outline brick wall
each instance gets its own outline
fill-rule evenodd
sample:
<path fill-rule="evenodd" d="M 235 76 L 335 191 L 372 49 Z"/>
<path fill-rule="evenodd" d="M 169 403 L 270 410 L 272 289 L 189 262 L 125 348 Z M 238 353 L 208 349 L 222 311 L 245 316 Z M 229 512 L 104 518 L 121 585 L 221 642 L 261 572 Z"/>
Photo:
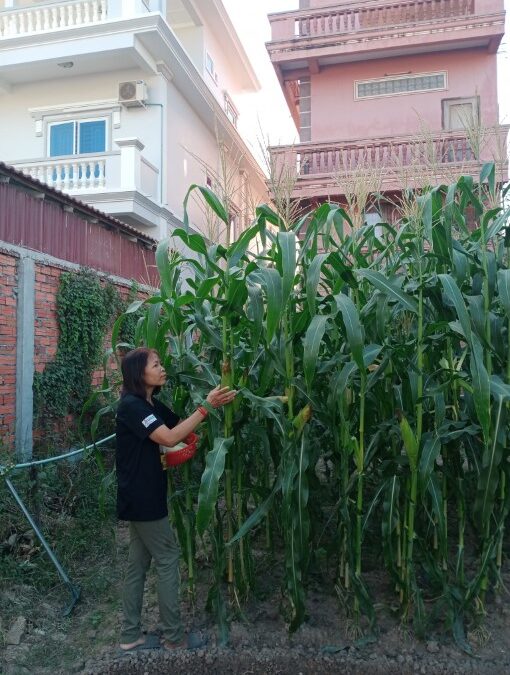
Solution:
<path fill-rule="evenodd" d="M 15 439 L 16 389 L 16 322 L 18 270 L 19 254 L 0 249 L 0 448 L 13 451 Z M 56 353 L 58 341 L 58 325 L 56 307 L 56 299 L 61 273 L 74 269 L 65 263 L 47 262 L 37 260 L 35 264 L 34 349 L 34 372 L 42 372 L 47 364 L 52 361 Z M 130 291 L 131 283 L 117 281 L 115 285 L 122 298 L 126 299 Z M 93 386 L 99 386 L 102 381 L 102 370 L 98 370 L 93 377 Z M 110 347 L 111 331 L 105 338 L 105 347 Z"/>
<path fill-rule="evenodd" d="M 16 376 L 16 299 L 17 277 L 17 257 L 0 252 L 0 449 L 12 447 L 15 433 L 15 398 Z"/>
<path fill-rule="evenodd" d="M 57 349 L 58 335 L 58 327 L 56 311 L 56 295 L 58 291 L 60 276 L 63 270 L 49 265 L 35 264 L 35 304 L 34 311 L 35 315 L 34 328 L 34 368 L 36 372 L 42 372 L 46 364 L 54 358 Z"/>

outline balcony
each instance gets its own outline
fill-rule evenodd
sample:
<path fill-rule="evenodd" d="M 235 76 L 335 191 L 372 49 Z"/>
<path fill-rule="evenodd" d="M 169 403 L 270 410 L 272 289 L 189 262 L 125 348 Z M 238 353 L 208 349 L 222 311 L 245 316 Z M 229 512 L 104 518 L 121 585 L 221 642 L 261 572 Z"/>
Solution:
<path fill-rule="evenodd" d="M 84 155 L 50 158 L 28 162 L 10 162 L 12 166 L 51 187 L 78 198 L 108 213 L 119 217 L 137 226 L 153 227 L 159 225 L 159 220 L 150 214 L 158 212 L 160 201 L 160 178 L 159 169 L 153 165 L 142 155 L 143 145 L 137 138 L 126 138 L 115 141 L 120 150 L 92 155 Z"/>
<path fill-rule="evenodd" d="M 110 19 L 127 18 L 149 13 L 147 7 L 141 0 L 70 0 L 58 2 L 40 2 L 36 4 L 16 6 L 7 6 L 8 0 L 3 0 L 5 7 L 0 9 L 0 39 L 76 27 L 104 22 Z"/>
<path fill-rule="evenodd" d="M 501 126 L 496 130 L 482 132 L 477 136 L 459 132 L 438 133 L 417 137 L 398 137 L 360 140 L 352 142 L 314 143 L 304 143 L 293 146 L 282 146 L 270 148 L 276 177 L 283 176 L 288 170 L 295 180 L 292 196 L 297 199 L 322 198 L 344 194 L 348 186 L 360 180 L 364 180 L 371 185 L 371 192 L 399 192 L 403 187 L 416 188 L 428 183 L 434 185 L 451 182 L 461 175 L 470 175 L 477 179 L 482 163 L 495 160 L 498 172 L 498 181 L 508 180 L 508 165 L 506 150 L 506 141 L 510 126 Z"/>
<path fill-rule="evenodd" d="M 162 35 L 164 20 L 159 11 L 150 11 L 143 0 L 71 0 L 56 2 L 36 2 L 28 4 L 27 0 L 23 0 L 15 6 L 5 6 L 13 0 L 0 0 L 0 39 L 0 89 L 8 92 L 11 86 L 30 82 L 80 76 L 100 72 L 110 72 L 125 68 L 141 68 L 148 72 L 154 72 L 154 57 L 148 55 L 154 50 L 161 49 Z M 71 64 L 68 68 L 58 67 L 62 62 Z"/>
<path fill-rule="evenodd" d="M 467 47 L 482 47 L 492 52 L 496 52 L 504 33 L 504 17 L 503 0 L 400 0 L 395 2 L 368 0 L 359 0 L 333 4 L 329 7 L 272 14 L 269 18 L 272 30 L 272 40 L 267 45 L 271 59 L 282 71 L 319 68 L 324 65 L 375 58 L 435 52 L 440 50 L 459 49 Z"/>

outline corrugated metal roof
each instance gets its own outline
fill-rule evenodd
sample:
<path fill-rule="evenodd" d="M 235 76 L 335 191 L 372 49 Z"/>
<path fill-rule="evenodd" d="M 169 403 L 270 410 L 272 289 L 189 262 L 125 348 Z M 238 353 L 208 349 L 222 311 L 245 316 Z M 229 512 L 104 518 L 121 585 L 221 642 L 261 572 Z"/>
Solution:
<path fill-rule="evenodd" d="M 155 255 L 156 240 L 130 226 L 52 188 L 39 181 L 23 175 L 11 167 L 0 163 L 0 241 L 47 254 L 57 259 L 88 267 L 129 280 L 134 279 L 144 284 L 155 287 L 159 284 Z"/>
<path fill-rule="evenodd" d="M 96 218 L 98 222 L 111 227 L 111 226 L 139 239 L 152 247 L 158 245 L 158 240 L 135 228 L 101 211 L 42 182 L 25 174 L 11 166 L 0 161 L 0 175 L 8 176 L 12 180 L 20 185 L 44 194 L 62 204 L 71 207 L 84 214 Z"/>

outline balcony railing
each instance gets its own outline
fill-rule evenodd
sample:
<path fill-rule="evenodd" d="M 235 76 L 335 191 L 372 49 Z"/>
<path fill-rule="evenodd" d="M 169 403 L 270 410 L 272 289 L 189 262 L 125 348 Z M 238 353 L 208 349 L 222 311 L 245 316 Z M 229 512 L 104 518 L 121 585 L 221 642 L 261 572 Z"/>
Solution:
<path fill-rule="evenodd" d="M 354 142 L 320 143 L 310 143 L 270 148 L 277 174 L 284 167 L 291 170 L 300 179 L 308 181 L 326 176 L 339 177 L 360 173 L 379 172 L 382 183 L 394 182 L 395 177 L 403 170 L 421 169 L 431 174 L 440 174 L 442 170 L 450 168 L 465 168 L 468 172 L 479 167 L 485 161 L 496 160 L 502 166 L 507 166 L 506 155 L 506 140 L 510 126 L 500 126 L 497 132 L 492 131 L 481 138 L 474 136 L 470 139 L 465 132 L 456 132 L 437 134 L 421 139 L 410 137 L 373 139 Z"/>
<path fill-rule="evenodd" d="M 10 162 L 14 167 L 53 188 L 76 195 L 82 193 L 122 191 L 136 191 L 156 202 L 159 196 L 159 170 L 141 155 L 144 145 L 136 138 L 117 139 L 120 151 L 92 155 L 60 158 L 51 158 L 30 162 Z"/>
<path fill-rule="evenodd" d="M 434 21 L 454 17 L 464 17 L 474 14 L 474 0 L 422 0 L 418 2 L 414 0 L 365 7 L 349 8 L 319 13 L 297 20 L 298 36 L 316 36 L 368 30 L 375 28 Z"/>
<path fill-rule="evenodd" d="M 104 189 L 106 185 L 106 157 L 96 157 L 69 159 L 53 159 L 14 165 L 20 170 L 34 178 L 52 187 L 64 192 L 88 192 L 92 190 Z"/>
<path fill-rule="evenodd" d="M 501 11 L 498 0 L 402 0 L 394 2 L 363 2 L 357 1 L 338 8 L 321 8 L 281 13 L 270 15 L 273 41 L 289 40 L 300 37 L 321 37 L 377 30 L 385 30 L 399 26 L 438 22 L 459 18 L 464 19 L 475 15 Z"/>
<path fill-rule="evenodd" d="M 428 140 L 379 140 L 361 145 L 357 144 L 349 144 L 342 146 L 327 146 L 312 148 L 297 153 L 298 173 L 302 175 L 353 171 L 360 167 L 369 166 L 376 168 L 386 168 L 417 165 L 435 165 L 448 163 L 471 162 L 476 159 L 469 140 L 464 136 L 452 135 Z"/>
<path fill-rule="evenodd" d="M 125 18 L 147 13 L 149 11 L 142 0 L 69 0 L 62 2 L 42 2 L 28 6 L 0 8 L 0 38 L 6 38 L 68 28 L 90 24 L 96 24 L 114 18 Z"/>

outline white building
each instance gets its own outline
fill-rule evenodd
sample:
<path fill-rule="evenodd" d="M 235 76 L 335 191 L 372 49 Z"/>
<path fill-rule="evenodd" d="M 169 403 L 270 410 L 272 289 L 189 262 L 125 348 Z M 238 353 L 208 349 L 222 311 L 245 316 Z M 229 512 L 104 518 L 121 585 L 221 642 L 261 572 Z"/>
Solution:
<path fill-rule="evenodd" d="M 184 195 L 192 182 L 217 188 L 215 175 L 226 175 L 232 220 L 231 237 L 245 227 L 253 203 L 266 199 L 265 177 L 237 130 L 236 98 L 244 92 L 255 92 L 260 86 L 221 0 L 67 0 L 59 1 L 0 0 L 0 159 L 160 239 L 182 222 Z M 190 203 L 190 225 L 215 240 L 226 238 L 226 232 L 217 232 L 197 202 Z"/>

